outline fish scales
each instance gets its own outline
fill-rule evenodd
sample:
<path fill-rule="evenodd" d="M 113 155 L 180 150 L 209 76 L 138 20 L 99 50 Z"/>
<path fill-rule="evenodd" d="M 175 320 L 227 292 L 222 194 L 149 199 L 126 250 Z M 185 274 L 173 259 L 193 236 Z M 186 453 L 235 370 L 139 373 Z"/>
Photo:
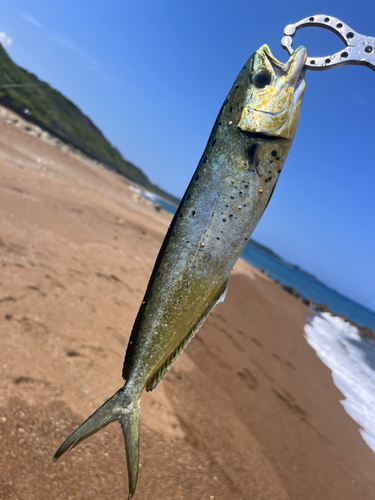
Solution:
<path fill-rule="evenodd" d="M 217 302 L 224 299 L 230 273 L 266 208 L 272 195 L 289 151 L 297 127 L 305 84 L 303 67 L 307 56 L 304 47 L 297 49 L 285 65 L 274 58 L 267 46 L 262 46 L 247 62 L 239 74 L 220 111 L 201 159 L 171 224 L 161 248 L 130 337 L 123 368 L 124 386 L 78 428 L 61 446 L 55 455 L 55 459 L 87 437 L 112 421 L 119 420 L 122 425 L 126 446 L 129 481 L 129 500 L 133 497 L 137 481 L 139 452 L 139 403 L 143 389 L 152 390 L 164 376 Z"/>

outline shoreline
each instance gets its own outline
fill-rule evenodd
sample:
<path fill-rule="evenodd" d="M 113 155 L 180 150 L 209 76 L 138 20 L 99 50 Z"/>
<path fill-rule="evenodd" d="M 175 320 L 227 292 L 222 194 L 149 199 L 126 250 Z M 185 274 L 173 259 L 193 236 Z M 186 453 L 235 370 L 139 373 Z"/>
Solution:
<path fill-rule="evenodd" d="M 266 276 L 272 281 L 278 285 L 284 290 L 292 296 L 301 302 L 313 311 L 317 313 L 321 313 L 325 312 L 330 313 L 332 317 L 337 317 L 357 328 L 360 336 L 368 341 L 375 342 L 375 333 L 370 327 L 366 325 L 360 326 L 360 325 L 343 314 L 339 314 L 332 310 L 324 303 L 317 303 L 312 300 L 301 295 L 299 291 L 289 285 L 284 285 L 278 280 L 271 277 L 267 271 L 261 268 L 258 268 L 261 273 Z"/>

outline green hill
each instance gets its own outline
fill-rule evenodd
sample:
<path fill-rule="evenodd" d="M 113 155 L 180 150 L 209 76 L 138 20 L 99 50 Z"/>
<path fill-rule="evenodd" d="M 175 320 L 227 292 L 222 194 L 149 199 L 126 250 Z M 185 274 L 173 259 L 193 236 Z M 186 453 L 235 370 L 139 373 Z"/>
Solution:
<path fill-rule="evenodd" d="M 3 103 L 11 105 L 22 114 L 22 110 L 27 109 L 30 115 L 24 114 L 24 118 L 34 121 L 40 121 L 51 132 L 78 147 L 90 156 L 98 159 L 114 170 L 147 189 L 173 203 L 178 204 L 178 199 L 155 186 L 139 168 L 123 158 L 119 151 L 113 147 L 94 123 L 72 102 L 59 92 L 46 83 L 39 80 L 37 76 L 22 68 L 12 61 L 0 43 L 0 97 Z"/>

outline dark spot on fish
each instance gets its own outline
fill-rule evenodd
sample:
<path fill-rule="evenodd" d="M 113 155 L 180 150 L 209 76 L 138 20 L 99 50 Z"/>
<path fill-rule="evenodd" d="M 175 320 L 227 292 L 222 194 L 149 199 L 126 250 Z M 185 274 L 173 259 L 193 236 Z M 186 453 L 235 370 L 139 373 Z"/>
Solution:
<path fill-rule="evenodd" d="M 258 145 L 258 143 L 254 143 L 249 150 L 248 155 L 248 160 L 250 165 L 252 165 L 254 164 L 255 156 Z"/>
<path fill-rule="evenodd" d="M 239 194 L 243 194 L 243 190 L 242 192 L 240 189 Z"/>
<path fill-rule="evenodd" d="M 221 121 L 220 123 L 219 121 L 219 126 L 222 125 Z"/>
<path fill-rule="evenodd" d="M 228 99 L 226 99 L 224 103 L 224 105 L 225 107 L 228 103 Z"/>
<path fill-rule="evenodd" d="M 244 204 L 241 206 L 246 207 L 247 207 L 247 204 Z"/>
<path fill-rule="evenodd" d="M 233 214 L 230 214 L 229 217 L 233 217 Z"/>
<path fill-rule="evenodd" d="M 190 194 L 187 194 L 187 200 L 189 200 L 191 196 Z"/>
<path fill-rule="evenodd" d="M 210 258 L 211 260 L 212 256 L 211 253 L 210 255 L 209 253 L 208 258 Z"/>
<path fill-rule="evenodd" d="M 172 237 L 176 236 L 175 235 L 175 231 L 172 232 Z"/>
<path fill-rule="evenodd" d="M 273 162 L 273 160 L 270 160 L 270 164 L 274 163 Z"/>
<path fill-rule="evenodd" d="M 277 155 L 276 160 L 279 160 L 279 157 Z"/>
<path fill-rule="evenodd" d="M 194 210 L 192 210 L 191 215 L 194 216 L 196 215 L 196 211 Z"/>
<path fill-rule="evenodd" d="M 157 274 L 156 278 L 157 276 L 157 278 L 160 277 L 160 270 Z"/>
<path fill-rule="evenodd" d="M 265 179 L 265 183 L 267 183 L 269 179 Z"/>
<path fill-rule="evenodd" d="M 230 113 L 232 113 L 232 107 L 230 107 Z"/>
<path fill-rule="evenodd" d="M 235 189 L 238 190 L 238 186 L 235 186 Z"/>
<path fill-rule="evenodd" d="M 168 255 L 168 252 L 166 250 L 165 255 Z"/>
<path fill-rule="evenodd" d="M 221 234 L 223 234 L 223 231 L 220 231 Z"/>
<path fill-rule="evenodd" d="M 281 173 L 281 169 L 278 169 L 277 173 Z"/>
<path fill-rule="evenodd" d="M 226 219 L 224 218 L 223 217 L 222 222 L 226 222 Z"/>
<path fill-rule="evenodd" d="M 231 196 L 230 199 L 234 200 L 234 196 Z"/>
<path fill-rule="evenodd" d="M 268 178 L 269 182 L 272 178 L 272 176 L 271 176 Z"/>
<path fill-rule="evenodd" d="M 196 175 L 195 177 L 195 181 L 198 181 L 199 179 L 199 175 Z"/>
<path fill-rule="evenodd" d="M 239 85 L 237 85 L 236 84 L 235 89 L 238 89 L 239 87 Z"/>
<path fill-rule="evenodd" d="M 233 218 L 236 220 L 239 218 L 237 216 Z"/>
<path fill-rule="evenodd" d="M 249 186 L 249 184 L 247 182 L 245 185 L 245 188 L 248 188 Z"/>
<path fill-rule="evenodd" d="M 194 271 L 196 268 L 196 267 L 197 266 L 193 265 L 191 266 Z"/>
<path fill-rule="evenodd" d="M 240 106 L 239 105 L 239 103 L 237 101 L 236 107 Z"/>
<path fill-rule="evenodd" d="M 206 156 L 203 161 L 203 163 L 206 163 L 208 158 L 206 157 L 208 156 Z"/>
<path fill-rule="evenodd" d="M 228 205 L 225 205 L 226 208 L 228 208 Z"/>
<path fill-rule="evenodd" d="M 277 151 L 273 150 L 271 153 L 272 156 L 275 157 L 277 156 Z"/>
<path fill-rule="evenodd" d="M 216 237 L 216 240 L 220 240 L 220 237 Z"/>
<path fill-rule="evenodd" d="M 216 142 L 216 139 L 212 142 L 211 147 L 215 147 L 214 146 Z"/>
<path fill-rule="evenodd" d="M 182 218 L 183 216 L 183 214 L 181 212 L 179 215 L 179 218 Z"/>

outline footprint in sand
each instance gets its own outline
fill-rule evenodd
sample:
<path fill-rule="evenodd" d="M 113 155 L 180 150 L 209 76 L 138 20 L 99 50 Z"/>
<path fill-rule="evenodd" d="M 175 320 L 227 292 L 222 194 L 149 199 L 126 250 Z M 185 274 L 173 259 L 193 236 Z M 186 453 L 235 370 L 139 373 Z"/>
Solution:
<path fill-rule="evenodd" d="M 243 371 L 241 371 L 237 372 L 237 376 L 251 389 L 253 390 L 257 389 L 258 385 L 258 380 L 252 373 L 248 368 L 244 368 Z"/>
<path fill-rule="evenodd" d="M 108 275 L 104 273 L 98 272 L 97 271 L 96 275 L 101 278 L 105 279 L 108 281 L 122 283 L 122 280 L 117 277 L 116 275 L 112 274 Z"/>
<path fill-rule="evenodd" d="M 6 243 L 4 240 L 0 239 L 0 249 L 5 252 L 14 254 L 19 255 L 26 255 L 27 251 L 26 252 L 26 247 L 23 246 L 15 243 L 10 242 Z"/>
<path fill-rule="evenodd" d="M 47 327 L 42 323 L 37 320 L 32 319 L 26 316 L 25 316 L 18 320 L 17 321 L 19 322 L 23 329 L 23 331 L 35 337 L 46 337 L 49 333 L 49 331 Z"/>
<path fill-rule="evenodd" d="M 296 370 L 296 368 L 293 364 L 288 361 L 284 360 L 278 355 L 276 353 L 272 353 L 272 357 L 273 357 L 279 361 L 280 362 L 285 364 L 289 368 L 293 370 Z"/>
<path fill-rule="evenodd" d="M 16 299 L 14 297 L 10 296 L 5 296 L 7 297 L 0 298 L 0 304 L 6 302 L 16 302 Z"/>
<path fill-rule="evenodd" d="M 13 381 L 15 385 L 20 387 L 28 392 L 33 391 L 48 390 L 49 392 L 53 392 L 55 396 L 60 396 L 64 390 L 50 383 L 48 380 L 38 379 L 28 376 L 23 375 L 14 378 Z"/>
<path fill-rule="evenodd" d="M 41 291 L 39 287 L 34 285 L 33 285 L 26 286 L 26 289 L 31 290 L 37 292 L 39 296 L 46 297 L 46 295 L 45 293 Z"/>
<path fill-rule="evenodd" d="M 301 420 L 307 423 L 308 423 L 307 418 L 307 413 L 299 406 L 295 403 L 295 399 L 291 394 L 284 390 L 283 389 L 283 394 L 274 388 L 271 388 L 271 391 L 276 395 L 278 399 L 282 401 L 286 406 L 289 409 L 298 416 L 299 416 Z"/>

